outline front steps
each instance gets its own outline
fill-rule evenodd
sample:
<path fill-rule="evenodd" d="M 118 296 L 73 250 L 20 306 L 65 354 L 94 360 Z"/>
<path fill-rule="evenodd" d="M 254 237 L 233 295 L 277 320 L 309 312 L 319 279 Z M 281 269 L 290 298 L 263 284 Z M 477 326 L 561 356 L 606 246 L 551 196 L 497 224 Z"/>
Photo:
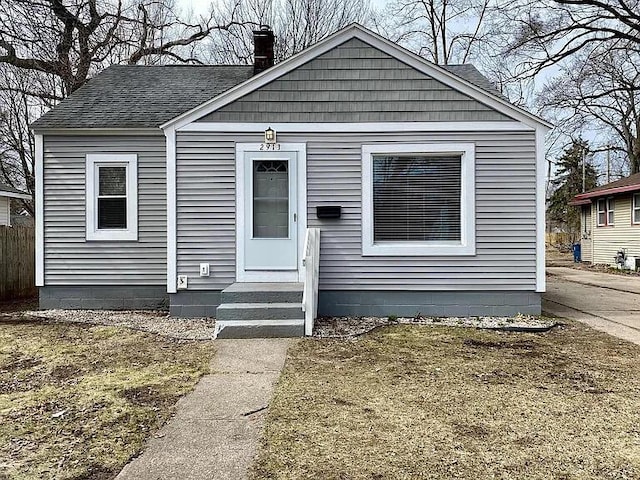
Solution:
<path fill-rule="evenodd" d="M 302 309 L 302 301 L 303 283 L 242 283 L 238 282 L 231 285 L 221 292 L 221 303 L 216 312 L 216 338 L 256 338 L 279 337 L 299 337 L 304 335 L 304 313 Z"/>

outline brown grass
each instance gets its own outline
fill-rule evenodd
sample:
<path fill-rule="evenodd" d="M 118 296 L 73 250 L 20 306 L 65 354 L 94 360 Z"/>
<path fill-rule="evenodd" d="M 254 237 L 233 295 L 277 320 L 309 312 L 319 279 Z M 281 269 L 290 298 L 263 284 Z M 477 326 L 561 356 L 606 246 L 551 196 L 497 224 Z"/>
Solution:
<path fill-rule="evenodd" d="M 146 439 L 169 418 L 179 397 L 190 391 L 201 376 L 206 373 L 213 350 L 212 343 L 179 342 L 122 328 L 68 324 L 50 324 L 34 319 L 16 319 L 9 315 L 0 315 L 0 479 L 112 479 L 130 458 L 140 452 Z"/>
<path fill-rule="evenodd" d="M 251 477 L 255 479 L 474 479 L 607 479 L 640 478 L 640 348 L 577 324 L 571 323 L 546 334 L 510 334 L 467 329 L 400 326 L 384 328 L 355 341 L 305 340 L 293 347 L 270 409 L 263 443 Z"/>

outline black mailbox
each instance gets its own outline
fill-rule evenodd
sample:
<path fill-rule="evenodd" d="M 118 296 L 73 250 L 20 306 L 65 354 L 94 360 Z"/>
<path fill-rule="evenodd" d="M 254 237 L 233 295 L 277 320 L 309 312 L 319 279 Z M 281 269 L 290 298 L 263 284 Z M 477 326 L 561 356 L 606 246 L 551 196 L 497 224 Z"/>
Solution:
<path fill-rule="evenodd" d="M 316 206 L 317 216 L 318 219 L 336 219 L 341 217 L 341 206 Z"/>

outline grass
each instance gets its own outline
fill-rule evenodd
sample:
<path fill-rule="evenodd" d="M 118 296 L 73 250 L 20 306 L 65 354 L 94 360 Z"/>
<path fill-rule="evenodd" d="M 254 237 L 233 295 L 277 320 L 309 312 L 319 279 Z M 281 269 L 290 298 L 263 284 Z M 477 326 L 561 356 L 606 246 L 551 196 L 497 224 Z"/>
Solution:
<path fill-rule="evenodd" d="M 199 378 L 206 373 L 213 351 L 211 343 L 179 342 L 122 328 L 67 324 L 57 324 L 0 315 L 0 479 L 111 479 L 134 456 L 141 451 L 145 441 L 171 416 L 177 399 L 192 389 Z"/>
<path fill-rule="evenodd" d="M 474 479 L 617 479 L 640 478 L 640 348 L 573 322 L 544 334 L 511 334 L 459 328 L 397 326 L 380 329 L 355 341 L 305 340 L 293 346 L 269 411 L 262 445 L 252 471 L 252 479 Z"/>

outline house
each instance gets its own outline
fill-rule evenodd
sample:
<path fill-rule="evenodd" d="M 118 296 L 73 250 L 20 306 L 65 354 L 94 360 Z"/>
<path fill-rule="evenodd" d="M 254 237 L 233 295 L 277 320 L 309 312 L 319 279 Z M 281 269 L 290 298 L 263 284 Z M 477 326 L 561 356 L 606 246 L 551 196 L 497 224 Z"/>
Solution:
<path fill-rule="evenodd" d="M 42 308 L 151 308 L 168 304 L 173 316 L 216 316 L 219 336 L 268 335 L 300 335 L 317 311 L 318 315 L 486 315 L 539 314 L 544 283 L 544 136 L 550 125 L 506 100 L 472 65 L 437 66 L 354 23 L 273 67 L 273 33 L 266 28 L 255 32 L 255 66 L 111 66 L 34 123 L 37 151 L 37 280 Z M 301 295 L 307 320 L 302 322 Z"/>
<path fill-rule="evenodd" d="M 29 200 L 31 196 L 3 183 L 0 183 L 0 226 L 12 226 L 11 201 L 13 199 Z"/>
<path fill-rule="evenodd" d="M 596 188 L 576 196 L 570 204 L 581 208 L 581 261 L 595 264 L 607 264 L 615 266 L 618 252 L 623 250 L 629 259 L 633 257 L 640 258 L 640 172 Z M 631 267 L 635 268 L 634 261 Z"/>

